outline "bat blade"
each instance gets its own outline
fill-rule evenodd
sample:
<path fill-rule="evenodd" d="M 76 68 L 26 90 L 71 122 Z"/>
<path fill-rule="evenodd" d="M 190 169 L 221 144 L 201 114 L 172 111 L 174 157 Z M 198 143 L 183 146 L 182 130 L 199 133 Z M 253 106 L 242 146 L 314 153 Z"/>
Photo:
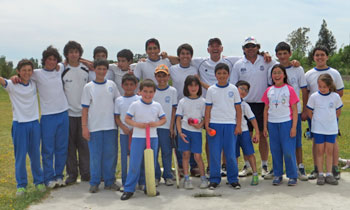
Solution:
<path fill-rule="evenodd" d="M 178 189 L 179 187 L 179 178 L 178 165 L 176 153 L 175 148 L 172 149 L 173 153 L 173 158 L 175 170 L 176 181 L 176 185 Z"/>
<path fill-rule="evenodd" d="M 144 151 L 145 170 L 146 183 L 147 195 L 150 196 L 156 196 L 155 176 L 154 159 L 154 154 L 152 149 L 147 149 L 145 150 Z"/>

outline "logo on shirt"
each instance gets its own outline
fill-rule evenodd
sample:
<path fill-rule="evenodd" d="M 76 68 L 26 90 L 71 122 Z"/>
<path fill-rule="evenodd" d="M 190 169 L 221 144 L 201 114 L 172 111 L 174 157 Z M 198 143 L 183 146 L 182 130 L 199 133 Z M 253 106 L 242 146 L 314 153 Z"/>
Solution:
<path fill-rule="evenodd" d="M 294 78 L 291 78 L 290 82 L 291 86 L 292 84 L 296 84 L 296 78 L 292 77 Z"/>
<path fill-rule="evenodd" d="M 281 100 L 281 104 L 284 104 L 282 105 L 286 104 L 287 98 L 286 94 L 284 94 L 280 97 L 283 98 Z"/>
<path fill-rule="evenodd" d="M 113 88 L 111 87 L 108 88 L 109 92 L 113 92 Z"/>
<path fill-rule="evenodd" d="M 209 71 L 207 70 L 209 69 L 205 69 L 205 72 Z"/>
<path fill-rule="evenodd" d="M 260 66 L 260 71 L 264 71 L 265 69 L 263 65 Z"/>
<path fill-rule="evenodd" d="M 66 82 L 64 83 L 73 82 L 73 80 L 72 80 L 67 79 L 63 81 Z"/>
<path fill-rule="evenodd" d="M 170 96 L 166 96 L 165 99 L 165 103 L 170 103 L 171 97 Z"/>
<path fill-rule="evenodd" d="M 234 92 L 233 91 L 229 91 L 228 93 L 228 97 L 231 98 L 234 96 Z"/>
<path fill-rule="evenodd" d="M 242 73 L 246 73 L 247 69 L 245 68 L 241 68 L 240 71 Z"/>
<path fill-rule="evenodd" d="M 332 102 L 329 103 L 329 108 L 334 108 L 334 103 Z"/>

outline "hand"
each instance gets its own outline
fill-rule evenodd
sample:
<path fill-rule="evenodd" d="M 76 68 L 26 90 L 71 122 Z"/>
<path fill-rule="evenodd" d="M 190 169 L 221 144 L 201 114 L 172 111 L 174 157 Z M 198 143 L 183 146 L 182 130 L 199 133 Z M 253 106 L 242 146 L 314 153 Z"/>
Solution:
<path fill-rule="evenodd" d="M 267 138 L 268 136 L 268 129 L 266 128 L 264 128 L 263 133 L 264 137 Z"/>
<path fill-rule="evenodd" d="M 168 56 L 167 52 L 161 52 L 160 55 L 162 58 L 163 59 L 169 58 L 168 57 Z"/>
<path fill-rule="evenodd" d="M 301 65 L 299 61 L 297 60 L 292 60 L 291 63 L 292 66 L 295 67 L 299 67 Z"/>
<path fill-rule="evenodd" d="M 21 82 L 21 79 L 16 75 L 13 76 L 9 79 L 11 80 L 13 84 L 17 84 Z"/>
<path fill-rule="evenodd" d="M 270 63 L 272 59 L 269 53 L 267 52 L 266 52 L 263 54 L 264 58 L 264 59 L 266 63 Z"/>
<path fill-rule="evenodd" d="M 134 74 L 134 72 L 130 67 L 129 65 L 128 70 L 128 74 Z"/>
<path fill-rule="evenodd" d="M 146 123 L 138 123 L 134 125 L 136 126 L 134 127 L 142 128 L 140 129 L 145 129 L 146 128 L 148 124 Z"/>
<path fill-rule="evenodd" d="M 89 130 L 87 126 L 82 126 L 82 134 L 83 138 L 87 140 L 88 142 L 90 139 L 90 134 Z"/>
<path fill-rule="evenodd" d="M 126 126 L 122 126 L 120 127 L 124 133 L 125 134 L 129 134 L 131 130 Z"/>
<path fill-rule="evenodd" d="M 183 133 L 180 133 L 178 134 L 182 140 L 186 143 L 190 143 L 184 138 L 188 137 Z"/>
<path fill-rule="evenodd" d="M 203 128 L 202 127 L 200 124 L 200 123 L 195 124 L 191 123 L 192 124 L 188 124 L 191 126 L 197 129 Z"/>
<path fill-rule="evenodd" d="M 154 122 L 150 122 L 147 124 L 151 127 L 155 127 L 159 126 L 158 123 L 158 121 Z"/>
<path fill-rule="evenodd" d="M 243 134 L 242 133 L 242 131 L 241 126 L 236 126 L 234 134 L 237 135 Z"/>
<path fill-rule="evenodd" d="M 302 121 L 306 121 L 308 118 L 307 111 L 303 111 L 301 114 L 301 117 Z"/>
<path fill-rule="evenodd" d="M 259 143 L 260 139 L 260 135 L 255 133 L 252 140 L 254 144 L 255 142 L 255 144 Z"/>
<path fill-rule="evenodd" d="M 296 136 L 296 128 L 294 128 L 292 127 L 290 131 L 290 137 L 292 138 Z"/>
<path fill-rule="evenodd" d="M 170 138 L 173 139 L 175 138 L 175 132 L 173 128 L 170 128 Z"/>

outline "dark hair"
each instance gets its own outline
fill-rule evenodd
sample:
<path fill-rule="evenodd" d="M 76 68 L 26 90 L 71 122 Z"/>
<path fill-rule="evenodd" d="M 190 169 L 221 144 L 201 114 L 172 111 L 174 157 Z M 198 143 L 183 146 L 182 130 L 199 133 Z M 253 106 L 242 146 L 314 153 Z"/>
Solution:
<path fill-rule="evenodd" d="M 45 64 L 45 63 L 48 57 L 53 56 L 57 59 L 57 63 L 59 63 L 63 60 L 62 59 L 57 49 L 55 48 L 51 45 L 49 46 L 48 46 L 46 50 L 43 51 L 42 56 L 42 65 L 44 68 Z"/>
<path fill-rule="evenodd" d="M 322 81 L 326 84 L 330 91 L 331 92 L 336 92 L 336 87 L 334 83 L 333 79 L 330 74 L 326 73 L 325 74 L 321 74 L 318 78 L 318 80 Z"/>
<path fill-rule="evenodd" d="M 223 63 L 218 63 L 215 67 L 215 74 L 216 74 L 218 70 L 224 69 L 225 70 L 229 73 L 230 73 L 229 66 L 227 64 Z"/>
<path fill-rule="evenodd" d="M 140 91 L 142 91 L 144 87 L 151 87 L 155 90 L 153 91 L 156 91 L 156 85 L 154 81 L 150 79 L 147 79 L 143 80 L 140 84 L 140 88 L 139 86 Z"/>
<path fill-rule="evenodd" d="M 102 46 L 98 46 L 94 49 L 93 54 L 93 58 L 95 59 L 96 54 L 101 53 L 105 53 L 107 58 L 108 56 L 108 52 L 106 48 Z"/>
<path fill-rule="evenodd" d="M 248 82 L 244 80 L 239 80 L 235 85 L 236 87 L 243 86 L 244 85 L 248 87 L 248 91 L 250 89 L 250 85 L 249 82 Z"/>
<path fill-rule="evenodd" d="M 126 58 L 128 62 L 133 60 L 133 54 L 131 50 L 128 49 L 124 49 L 120 51 L 117 53 L 117 58 L 121 57 L 122 58 Z"/>
<path fill-rule="evenodd" d="M 278 43 L 275 49 L 276 55 L 278 51 L 282 51 L 285 50 L 289 52 L 290 53 L 291 53 L 291 49 L 289 44 L 285 42 L 282 42 Z"/>
<path fill-rule="evenodd" d="M 191 45 L 186 43 L 181 45 L 177 48 L 177 56 L 180 56 L 180 54 L 182 50 L 186 50 L 190 52 L 192 58 L 193 54 L 193 49 Z"/>
<path fill-rule="evenodd" d="M 27 59 L 23 59 L 19 61 L 16 68 L 19 72 L 21 68 L 27 65 L 31 66 L 32 69 L 34 69 L 34 65 L 33 62 Z"/>
<path fill-rule="evenodd" d="M 158 40 L 154 38 L 150 38 L 152 39 L 148 39 L 145 44 L 145 50 L 147 50 L 148 45 L 152 43 L 155 44 L 160 50 L 160 45 Z"/>
<path fill-rule="evenodd" d="M 272 75 L 274 69 L 279 68 L 283 71 L 285 77 L 284 78 L 283 82 L 286 84 L 288 84 L 288 79 L 285 67 L 284 66 L 280 64 L 277 64 L 273 66 L 271 70 L 271 75 L 270 75 L 272 79 Z M 275 84 L 273 80 L 272 81 L 272 83 Z"/>
<path fill-rule="evenodd" d="M 318 46 L 316 46 L 312 51 L 312 56 L 314 56 L 317 50 L 319 50 L 325 52 L 327 56 L 329 55 L 329 51 L 328 48 L 322 45 Z"/>
<path fill-rule="evenodd" d="M 127 73 L 123 75 L 122 80 L 122 84 L 123 84 L 127 81 L 131 81 L 135 83 L 136 85 L 138 82 L 138 80 L 134 74 Z"/>
<path fill-rule="evenodd" d="M 199 87 L 197 94 L 197 95 L 199 98 L 202 94 L 202 87 L 200 81 L 197 77 L 193 75 L 188 75 L 190 76 L 187 76 L 184 82 L 184 87 L 183 92 L 184 96 L 185 96 L 189 97 L 190 95 L 190 94 L 188 90 L 188 86 L 190 86 L 193 82 L 197 84 Z"/>
<path fill-rule="evenodd" d="M 208 47 L 213 44 L 216 43 L 220 45 L 222 45 L 222 43 L 220 39 L 218 38 L 212 38 L 210 39 L 209 39 L 208 43 Z"/>
<path fill-rule="evenodd" d="M 68 56 L 67 58 L 69 51 L 70 50 L 71 50 L 75 49 L 79 51 L 80 57 L 82 56 L 83 52 L 83 50 L 81 46 L 78 42 L 74 41 L 69 41 L 65 46 L 63 51 L 64 53 L 64 55 L 68 62 Z"/>
<path fill-rule="evenodd" d="M 109 62 L 107 60 L 103 59 L 97 59 L 99 60 L 95 60 L 93 64 L 94 64 L 94 68 L 96 68 L 98 66 L 105 66 L 108 70 L 109 66 Z"/>

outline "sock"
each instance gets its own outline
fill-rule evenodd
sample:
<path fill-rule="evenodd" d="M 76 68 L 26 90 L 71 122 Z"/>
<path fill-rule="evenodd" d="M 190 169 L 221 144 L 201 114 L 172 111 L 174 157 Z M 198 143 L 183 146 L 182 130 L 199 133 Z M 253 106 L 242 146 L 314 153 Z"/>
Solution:
<path fill-rule="evenodd" d="M 315 164 L 314 167 L 314 171 L 316 171 L 317 173 L 318 169 L 316 165 Z"/>
<path fill-rule="evenodd" d="M 255 172 L 254 171 L 253 176 L 258 176 L 258 174 L 259 173 Z"/>
<path fill-rule="evenodd" d="M 323 172 L 319 172 L 319 176 L 324 176 L 324 173 Z"/>
<path fill-rule="evenodd" d="M 200 179 L 201 177 L 201 181 L 207 181 L 207 177 L 205 176 L 201 176 Z"/>
<path fill-rule="evenodd" d="M 189 180 L 189 175 L 184 175 L 185 180 Z"/>
<path fill-rule="evenodd" d="M 268 165 L 268 161 L 266 160 L 267 161 L 262 160 L 261 162 L 262 166 L 267 166 Z"/>
<path fill-rule="evenodd" d="M 247 160 L 246 159 L 245 164 L 247 167 L 247 168 L 251 167 L 249 161 Z"/>
<path fill-rule="evenodd" d="M 327 176 L 332 176 L 332 173 L 331 172 L 327 172 L 326 175 Z"/>
<path fill-rule="evenodd" d="M 299 166 L 299 168 L 304 168 L 304 167 L 303 163 L 300 163 Z"/>

